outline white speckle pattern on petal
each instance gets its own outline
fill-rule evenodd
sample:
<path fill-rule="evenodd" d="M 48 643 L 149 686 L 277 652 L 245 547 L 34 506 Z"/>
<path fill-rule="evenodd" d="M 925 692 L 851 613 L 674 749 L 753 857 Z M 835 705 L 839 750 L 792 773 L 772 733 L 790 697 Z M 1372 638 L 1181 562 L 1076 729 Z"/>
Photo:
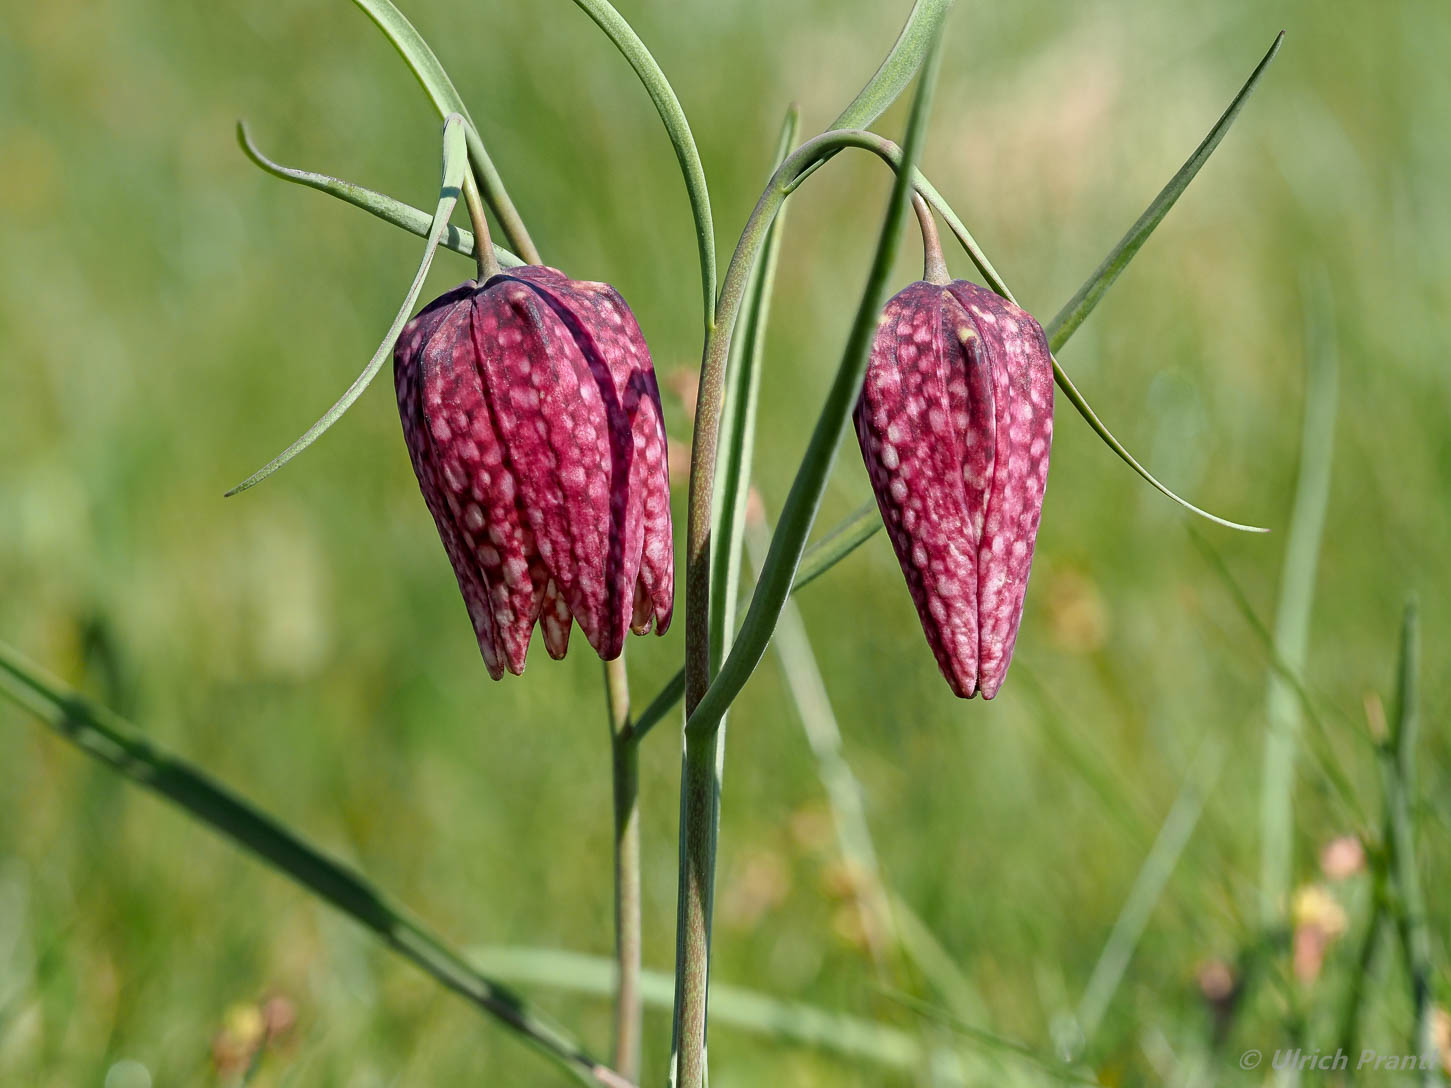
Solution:
<path fill-rule="evenodd" d="M 1032 316 L 978 286 L 962 281 L 944 287 L 918 281 L 888 302 L 879 324 L 854 421 L 871 483 L 930 646 L 949 685 L 960 697 L 993 697 L 1002 682 L 1016 640 L 1047 474 L 1053 394 L 1051 359 L 1042 331 Z"/>
<path fill-rule="evenodd" d="M 410 459 L 456 575 L 490 676 L 522 672 L 533 626 L 539 622 L 550 655 L 564 656 L 573 619 L 602 658 L 618 657 L 626 631 L 667 628 L 673 605 L 673 554 L 663 418 L 648 348 L 627 305 L 608 285 L 575 283 L 553 268 L 528 267 L 452 290 L 429 305 L 406 326 L 395 350 L 395 385 Z"/>

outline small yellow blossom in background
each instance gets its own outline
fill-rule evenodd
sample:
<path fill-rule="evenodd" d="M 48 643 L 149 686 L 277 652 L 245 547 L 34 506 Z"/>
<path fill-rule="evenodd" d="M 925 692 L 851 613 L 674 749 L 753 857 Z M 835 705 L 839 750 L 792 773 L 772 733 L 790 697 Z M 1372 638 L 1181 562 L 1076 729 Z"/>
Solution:
<path fill-rule="evenodd" d="M 1313 983 L 1319 976 L 1326 952 L 1330 944 L 1345 933 L 1348 927 L 1348 917 L 1339 903 L 1323 885 L 1312 884 L 1303 886 L 1295 893 L 1291 912 L 1294 929 L 1293 946 L 1293 964 L 1296 977 L 1303 983 Z"/>

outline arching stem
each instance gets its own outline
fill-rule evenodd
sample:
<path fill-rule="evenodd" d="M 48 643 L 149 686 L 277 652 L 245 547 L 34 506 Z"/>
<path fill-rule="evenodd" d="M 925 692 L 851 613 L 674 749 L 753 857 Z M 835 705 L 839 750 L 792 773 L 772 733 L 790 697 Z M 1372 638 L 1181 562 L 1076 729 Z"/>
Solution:
<path fill-rule="evenodd" d="M 944 286 L 952 281 L 946 265 L 936 224 L 931 210 L 920 192 L 914 191 L 912 198 L 913 208 L 918 220 L 923 240 L 924 266 L 923 279 L 930 283 Z"/>
<path fill-rule="evenodd" d="M 463 183 L 463 191 L 475 239 L 475 254 L 479 284 L 483 283 L 501 271 L 491 240 L 483 200 L 472 172 L 466 172 Z"/>

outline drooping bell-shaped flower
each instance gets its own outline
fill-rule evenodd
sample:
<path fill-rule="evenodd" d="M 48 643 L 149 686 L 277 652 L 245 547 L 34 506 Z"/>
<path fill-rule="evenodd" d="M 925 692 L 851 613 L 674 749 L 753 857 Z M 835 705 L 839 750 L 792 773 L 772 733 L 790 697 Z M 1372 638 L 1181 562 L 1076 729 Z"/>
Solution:
<path fill-rule="evenodd" d="M 602 659 L 620 655 L 627 630 L 665 632 L 673 608 L 673 556 L 665 433 L 652 361 L 636 320 L 621 296 L 606 284 L 573 281 L 551 267 L 525 267 L 464 284 L 433 301 L 406 326 L 395 349 L 395 381 L 404 435 L 419 484 L 450 558 L 490 676 L 521 672 L 536 619 L 552 658 L 565 655 L 572 617 Z"/>
<path fill-rule="evenodd" d="M 929 279 L 911 284 L 889 301 L 880 320 L 854 422 L 870 480 L 928 641 L 945 678 L 959 697 L 994 697 L 1003 680 L 1016 643 L 1045 489 L 1052 433 L 1053 379 L 1051 354 L 1042 329 L 1031 315 L 990 291 L 966 281 L 948 282 L 937 250 L 936 275 L 929 255 Z"/>

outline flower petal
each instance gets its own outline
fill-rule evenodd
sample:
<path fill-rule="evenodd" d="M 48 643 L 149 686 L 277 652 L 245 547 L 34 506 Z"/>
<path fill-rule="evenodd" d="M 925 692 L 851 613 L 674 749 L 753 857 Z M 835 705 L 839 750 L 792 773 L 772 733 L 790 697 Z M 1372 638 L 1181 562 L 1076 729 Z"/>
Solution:
<path fill-rule="evenodd" d="M 475 298 L 474 347 L 490 398 L 493 420 L 507 450 L 507 462 L 518 484 L 520 506 L 535 536 L 536 546 L 559 591 L 592 646 L 605 658 L 618 657 L 629 620 L 631 583 L 623 578 L 626 509 L 614 496 L 623 493 L 628 466 L 620 464 L 614 448 L 620 444 L 602 398 L 602 386 L 572 333 L 554 310 L 527 281 L 508 275 L 493 278 Z"/>
<path fill-rule="evenodd" d="M 953 415 L 968 413 L 971 388 L 959 364 L 950 379 L 945 359 L 963 354 L 958 331 L 963 321 L 942 287 L 920 281 L 907 287 L 886 304 L 873 346 L 865 381 L 854 416 L 860 444 L 877 501 L 927 638 L 943 674 L 956 694 L 970 698 L 978 686 L 977 541 L 963 477 L 963 443 Z"/>
<path fill-rule="evenodd" d="M 979 681 L 984 698 L 995 696 L 1011 660 L 1021 618 L 1046 484 L 1052 435 L 1053 381 L 1051 353 L 1042 329 L 1031 315 L 987 289 L 959 280 L 948 289 L 975 319 L 984 355 L 991 371 L 996 421 L 995 452 L 980 550 L 978 608 L 980 620 Z"/>

